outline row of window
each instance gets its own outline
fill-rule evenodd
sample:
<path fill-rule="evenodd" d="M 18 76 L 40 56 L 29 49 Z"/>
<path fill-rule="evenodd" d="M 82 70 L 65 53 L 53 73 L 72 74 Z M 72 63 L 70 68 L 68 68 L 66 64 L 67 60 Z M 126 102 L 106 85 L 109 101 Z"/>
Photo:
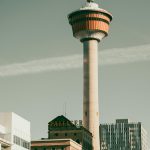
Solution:
<path fill-rule="evenodd" d="M 66 149 L 64 147 L 58 148 L 59 147 L 55 148 L 56 147 L 48 148 L 47 148 L 44 147 L 44 148 L 41 149 L 40 147 L 40 150 L 63 150 Z M 38 150 L 38 148 L 34 148 L 33 150 Z"/>
<path fill-rule="evenodd" d="M 55 136 L 58 136 L 60 134 L 56 133 L 55 132 Z M 67 132 L 66 134 L 65 132 L 65 136 L 68 136 Z M 74 133 L 74 136 L 78 135 L 76 134 L 78 133 Z"/>
<path fill-rule="evenodd" d="M 14 144 L 18 145 L 27 149 L 30 149 L 30 143 L 19 137 L 14 135 L 13 140 Z"/>

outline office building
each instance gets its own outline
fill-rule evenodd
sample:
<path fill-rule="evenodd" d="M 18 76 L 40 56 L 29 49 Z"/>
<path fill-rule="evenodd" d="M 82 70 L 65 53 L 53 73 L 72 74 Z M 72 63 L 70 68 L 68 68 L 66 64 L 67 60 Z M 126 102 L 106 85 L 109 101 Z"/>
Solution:
<path fill-rule="evenodd" d="M 145 130 L 142 126 L 140 122 L 135 123 L 131 122 L 127 119 L 117 119 L 115 124 L 101 124 L 100 127 L 100 132 L 101 150 L 148 150 L 147 143 L 147 134 Z"/>
<path fill-rule="evenodd" d="M 29 150 L 30 148 L 31 135 L 30 134 L 30 122 L 21 117 L 16 114 L 12 112 L 8 113 L 0 113 L 0 150 Z"/>

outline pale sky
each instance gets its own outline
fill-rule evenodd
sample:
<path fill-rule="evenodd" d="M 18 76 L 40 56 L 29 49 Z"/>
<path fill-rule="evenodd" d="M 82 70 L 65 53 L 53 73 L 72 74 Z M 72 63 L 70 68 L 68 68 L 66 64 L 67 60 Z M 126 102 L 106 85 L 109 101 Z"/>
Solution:
<path fill-rule="evenodd" d="M 56 58 L 65 59 L 68 57 L 75 59 L 74 64 L 78 63 L 77 59 L 82 57 L 82 45 L 77 39 L 73 38 L 71 28 L 66 17 L 70 12 L 79 8 L 84 4 L 85 0 L 0 0 L 0 111 L 13 111 L 31 122 L 32 139 L 38 139 L 42 137 L 47 137 L 47 123 L 55 117 L 64 113 L 64 104 L 67 103 L 67 117 L 72 120 L 78 119 L 82 119 L 82 104 L 83 78 L 82 66 L 74 67 L 67 69 L 50 70 L 50 69 L 39 71 L 32 73 L 6 76 L 1 73 L 9 74 L 21 70 L 26 71 L 32 63 L 33 68 L 46 65 L 56 65 Z M 145 129 L 150 133 L 150 120 L 149 118 L 150 110 L 150 28 L 149 10 L 150 0 L 97 0 L 101 7 L 111 12 L 114 17 L 110 29 L 109 36 L 99 44 L 99 50 L 100 54 L 99 61 L 103 61 L 113 59 L 113 61 L 120 58 L 125 58 L 126 60 L 130 57 L 130 61 L 123 63 L 99 65 L 99 90 L 100 112 L 100 123 L 113 122 L 118 118 L 128 118 L 134 122 L 141 121 Z M 32 61 L 37 61 L 36 66 Z M 120 56 L 120 51 L 116 53 L 118 49 L 122 52 Z M 42 59 L 42 64 L 38 61 Z M 14 68 L 13 64 L 18 64 Z M 137 60 L 138 57 L 138 61 L 132 61 L 133 59 Z M 134 57 L 130 56 L 136 53 Z M 66 65 L 70 59 L 67 59 Z M 106 51 L 110 51 L 108 55 Z"/>

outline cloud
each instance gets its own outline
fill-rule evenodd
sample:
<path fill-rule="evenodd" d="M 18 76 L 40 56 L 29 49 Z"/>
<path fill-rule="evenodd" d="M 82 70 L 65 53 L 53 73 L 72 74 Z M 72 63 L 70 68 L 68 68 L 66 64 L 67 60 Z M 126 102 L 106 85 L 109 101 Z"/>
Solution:
<path fill-rule="evenodd" d="M 80 68 L 82 67 L 82 55 L 72 55 L 70 56 L 59 57 L 51 58 L 41 59 L 24 62 L 20 63 L 16 63 L 7 65 L 0 66 L 0 77 L 13 76 L 28 74 L 39 73 L 45 72 L 56 71 L 66 70 Z M 100 51 L 98 55 L 99 59 L 99 65 L 111 65 L 120 64 L 137 62 L 142 61 L 149 61 L 150 59 L 150 44 L 146 45 L 144 45 L 132 47 L 122 48 L 118 48 L 108 49 Z"/>

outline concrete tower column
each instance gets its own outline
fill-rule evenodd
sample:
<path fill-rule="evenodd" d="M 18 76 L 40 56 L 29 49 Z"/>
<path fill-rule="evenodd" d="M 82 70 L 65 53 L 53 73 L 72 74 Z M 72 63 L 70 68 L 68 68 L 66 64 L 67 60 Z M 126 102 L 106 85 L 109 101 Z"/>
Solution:
<path fill-rule="evenodd" d="M 98 4 L 94 3 L 94 0 L 87 0 L 87 1 L 84 7 L 83 7 L 78 10 L 74 11 L 68 15 L 69 22 L 72 27 L 73 35 L 76 38 L 80 40 L 83 44 L 84 58 L 84 63 L 83 61 L 84 67 L 84 79 L 83 108 L 83 126 L 92 133 L 93 138 L 92 139 L 92 146 L 93 150 L 100 150 L 99 129 L 99 114 L 98 93 L 98 42 L 108 35 L 109 25 L 112 19 L 112 15 L 110 13 L 103 9 L 99 8 Z"/>
<path fill-rule="evenodd" d="M 88 129 L 92 134 L 93 132 L 93 139 L 92 144 L 94 147 L 95 145 L 94 150 L 100 150 L 99 143 L 99 112 L 98 93 L 98 41 L 96 40 L 88 40 L 83 42 L 84 56 L 83 60 L 84 59 L 83 63 L 84 67 L 84 88 L 83 107 L 83 126 Z"/>

